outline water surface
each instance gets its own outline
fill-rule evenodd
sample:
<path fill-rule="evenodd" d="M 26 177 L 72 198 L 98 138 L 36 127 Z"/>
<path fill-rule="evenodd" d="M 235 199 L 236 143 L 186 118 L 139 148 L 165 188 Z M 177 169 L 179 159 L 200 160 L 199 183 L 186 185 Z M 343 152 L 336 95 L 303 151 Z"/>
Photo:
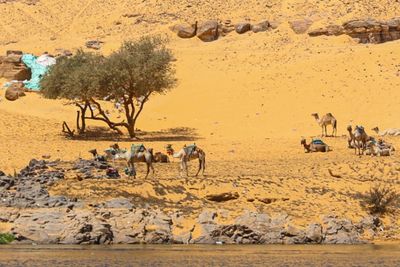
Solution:
<path fill-rule="evenodd" d="M 389 245 L 339 245 L 335 246 L 325 245 L 287 245 L 283 246 L 275 245 L 209 245 L 205 246 L 195 245 L 169 245 L 95 246 L 61 246 L 57 245 L 51 246 L 0 246 L 0 266 L 121 266 L 297 266 L 400 266 L 400 244 L 391 244 Z"/>

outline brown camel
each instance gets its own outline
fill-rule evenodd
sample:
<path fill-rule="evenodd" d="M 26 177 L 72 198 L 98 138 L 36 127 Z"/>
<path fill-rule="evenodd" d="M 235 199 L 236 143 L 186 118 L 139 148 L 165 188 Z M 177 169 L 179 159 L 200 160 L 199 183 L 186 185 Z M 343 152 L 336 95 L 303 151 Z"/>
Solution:
<path fill-rule="evenodd" d="M 328 125 L 332 125 L 333 129 L 332 135 L 330 136 L 335 136 L 336 138 L 337 132 L 337 121 L 335 117 L 330 113 L 328 113 L 321 118 L 319 117 L 318 113 L 314 113 L 312 114 L 311 114 L 315 119 L 322 129 L 322 136 L 324 136 L 324 132 L 325 132 L 325 136 L 328 136 L 327 131 L 327 127 Z"/>
<path fill-rule="evenodd" d="M 195 176 L 197 177 L 200 171 L 202 170 L 202 173 L 204 177 L 205 165 L 205 159 L 206 155 L 204 151 L 201 149 L 195 144 L 188 146 L 185 145 L 181 150 L 176 153 L 175 152 L 170 143 L 166 147 L 167 154 L 173 156 L 173 158 L 179 158 L 181 162 L 180 165 L 180 174 L 182 177 L 182 172 L 185 171 L 187 176 L 189 176 L 188 173 L 188 161 L 196 159 L 200 160 L 199 161 L 199 168 Z"/>
<path fill-rule="evenodd" d="M 170 163 L 170 161 L 168 155 L 164 154 L 161 152 L 157 152 L 155 153 L 153 158 L 154 162 L 159 163 Z"/>
<path fill-rule="evenodd" d="M 308 144 L 306 143 L 306 139 L 303 138 L 301 141 L 301 145 L 303 145 L 306 153 L 319 152 L 328 152 L 333 150 L 326 144 L 322 141 L 318 139 L 313 139 L 310 144 Z"/>

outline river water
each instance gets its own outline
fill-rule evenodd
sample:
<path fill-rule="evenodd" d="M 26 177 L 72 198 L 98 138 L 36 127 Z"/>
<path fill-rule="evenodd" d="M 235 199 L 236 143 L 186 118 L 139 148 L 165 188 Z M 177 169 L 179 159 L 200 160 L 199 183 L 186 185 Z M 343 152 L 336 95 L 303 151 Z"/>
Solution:
<path fill-rule="evenodd" d="M 400 266 L 400 244 L 392 244 L 388 245 L 339 245 L 335 246 L 325 245 L 257 245 L 209 245 L 205 246 L 191 245 L 159 245 L 105 246 L 12 246 L 0 246 L 0 266 L 43 266 L 47 267 L 60 266 L 191 266 L 311 266 Z"/>

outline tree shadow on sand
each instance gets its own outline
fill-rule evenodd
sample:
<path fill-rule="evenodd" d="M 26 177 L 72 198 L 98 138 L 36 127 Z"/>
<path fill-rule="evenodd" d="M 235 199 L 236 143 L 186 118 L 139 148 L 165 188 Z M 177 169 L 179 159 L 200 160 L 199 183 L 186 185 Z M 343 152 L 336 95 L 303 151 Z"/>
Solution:
<path fill-rule="evenodd" d="M 74 137 L 67 137 L 72 140 L 85 141 L 100 141 L 121 142 L 134 141 L 153 142 L 160 141 L 164 142 L 175 141 L 194 141 L 200 139 L 196 131 L 197 130 L 193 128 L 183 127 L 171 128 L 163 130 L 157 131 L 147 131 L 137 130 L 136 134 L 136 138 L 131 138 L 126 135 L 121 135 L 104 127 L 90 127 L 84 134 L 72 136 Z"/>

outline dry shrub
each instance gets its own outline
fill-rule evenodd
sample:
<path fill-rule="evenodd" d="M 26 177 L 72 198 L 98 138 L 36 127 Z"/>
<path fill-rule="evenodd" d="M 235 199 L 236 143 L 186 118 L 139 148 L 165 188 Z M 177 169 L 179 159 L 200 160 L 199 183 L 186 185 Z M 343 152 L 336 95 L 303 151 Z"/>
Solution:
<path fill-rule="evenodd" d="M 400 195 L 393 186 L 377 184 L 377 185 L 373 186 L 365 193 L 361 193 L 357 195 L 360 200 L 361 206 L 366 209 L 372 214 L 379 214 L 390 213 L 396 210 L 400 205 Z"/>

